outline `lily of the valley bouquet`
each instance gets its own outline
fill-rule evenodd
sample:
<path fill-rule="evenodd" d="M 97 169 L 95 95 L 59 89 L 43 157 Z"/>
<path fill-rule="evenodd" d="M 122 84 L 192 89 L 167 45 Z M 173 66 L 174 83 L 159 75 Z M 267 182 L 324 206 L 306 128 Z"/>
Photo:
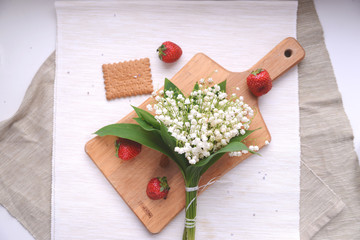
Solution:
<path fill-rule="evenodd" d="M 185 213 L 186 217 L 183 238 L 187 240 L 195 239 L 195 228 L 198 184 L 201 177 L 208 169 L 226 153 L 236 156 L 249 152 L 254 153 L 254 148 L 249 149 L 242 141 L 253 131 L 249 129 L 251 121 L 254 115 L 254 110 L 243 101 L 243 97 L 234 95 L 228 96 L 226 92 L 226 80 L 218 84 L 212 85 L 212 78 L 202 79 L 196 84 L 189 96 L 184 95 L 171 81 L 165 79 L 164 89 L 153 95 L 155 103 L 147 105 L 148 111 L 134 107 L 139 118 L 134 118 L 138 124 L 119 123 L 106 126 L 96 132 L 99 136 L 112 135 L 131 140 L 163 153 L 175 162 L 181 171 L 185 181 L 186 198 Z"/>

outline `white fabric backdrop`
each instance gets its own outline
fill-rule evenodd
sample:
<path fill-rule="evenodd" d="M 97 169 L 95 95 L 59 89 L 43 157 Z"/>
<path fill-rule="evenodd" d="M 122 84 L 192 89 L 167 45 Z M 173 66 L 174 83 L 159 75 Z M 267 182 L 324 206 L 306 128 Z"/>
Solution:
<path fill-rule="evenodd" d="M 154 235 L 149 233 L 84 152 L 84 144 L 93 137 L 92 133 L 103 126 L 117 121 L 131 111 L 130 104 L 138 105 L 149 96 L 140 96 L 106 101 L 101 68 L 102 64 L 149 57 L 155 88 L 161 87 L 164 77 L 171 78 L 196 52 L 203 52 L 231 71 L 242 71 L 249 68 L 283 39 L 289 36 L 296 37 L 296 18 L 297 2 L 292 1 L 252 2 L 172 2 L 144 3 L 100 2 L 56 2 L 58 22 L 54 125 L 52 228 L 52 239 L 170 239 L 181 239 L 184 223 L 184 213 L 179 214 L 161 233 Z M 273 90 L 260 99 L 260 109 L 272 136 L 272 143 L 261 150 L 262 157 L 252 156 L 230 172 L 201 195 L 198 201 L 197 239 L 299 239 L 299 176 L 300 154 L 297 69 L 295 68 L 274 82 Z M 174 41 L 182 47 L 184 53 L 180 60 L 173 64 L 165 64 L 159 61 L 156 55 L 156 48 L 165 40 Z"/>

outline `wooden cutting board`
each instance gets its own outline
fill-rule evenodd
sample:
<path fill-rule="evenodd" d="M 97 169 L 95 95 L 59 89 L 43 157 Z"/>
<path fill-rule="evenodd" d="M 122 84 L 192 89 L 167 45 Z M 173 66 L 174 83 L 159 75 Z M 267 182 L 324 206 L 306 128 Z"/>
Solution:
<path fill-rule="evenodd" d="M 114 143 L 117 137 L 111 136 L 96 137 L 86 143 L 85 150 L 96 165 L 127 204 L 151 233 L 158 233 L 185 207 L 185 196 L 184 181 L 181 173 L 175 163 L 165 157 L 159 152 L 143 146 L 141 153 L 135 159 L 128 161 L 123 161 L 116 157 Z M 230 72 L 201 52 L 197 54 L 170 80 L 183 91 L 185 95 L 190 93 L 196 81 L 211 75 L 215 83 L 219 83 L 227 78 L 227 94 L 235 93 L 239 96 L 243 96 L 246 103 L 258 111 L 251 124 L 251 129 L 262 128 L 253 133 L 248 137 L 255 140 L 247 140 L 246 145 L 258 145 L 261 149 L 265 144 L 265 140 L 271 141 L 271 137 L 259 110 L 257 98 L 253 96 L 247 87 L 246 79 L 250 72 L 259 68 L 267 69 L 273 81 L 304 58 L 305 52 L 299 43 L 293 38 L 286 38 L 257 63 L 245 72 Z M 240 157 L 230 157 L 226 154 L 204 174 L 199 185 L 204 185 L 214 177 L 218 179 L 245 159 L 252 154 L 246 154 Z M 161 177 L 165 175 L 171 188 L 167 200 L 150 200 L 146 194 L 146 187 L 149 180 L 154 177 Z M 132 119 L 138 115 L 132 112 L 118 122 L 125 123 L 137 123 Z M 146 105 L 155 102 L 151 97 L 138 107 L 146 110 Z M 237 86 L 241 90 L 236 90 Z M 112 123 L 103 123 L 107 125 Z"/>

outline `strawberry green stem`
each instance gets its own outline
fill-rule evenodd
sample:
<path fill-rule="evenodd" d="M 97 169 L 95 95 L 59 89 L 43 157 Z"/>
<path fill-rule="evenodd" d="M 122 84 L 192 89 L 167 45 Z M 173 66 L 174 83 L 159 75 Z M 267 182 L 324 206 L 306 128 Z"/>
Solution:
<path fill-rule="evenodd" d="M 162 57 L 166 55 L 165 50 L 167 49 L 163 43 L 157 50 L 159 58 L 160 58 L 161 61 L 162 59 Z"/>
<path fill-rule="evenodd" d="M 254 71 L 251 72 L 251 74 L 255 75 L 255 76 L 264 70 L 260 68 L 261 69 L 258 69 Z"/>

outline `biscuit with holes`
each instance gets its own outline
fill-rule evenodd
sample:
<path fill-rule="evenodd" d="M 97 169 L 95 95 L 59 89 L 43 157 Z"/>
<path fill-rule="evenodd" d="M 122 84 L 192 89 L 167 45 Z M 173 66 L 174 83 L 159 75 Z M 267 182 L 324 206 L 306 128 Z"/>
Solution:
<path fill-rule="evenodd" d="M 150 62 L 149 58 L 143 58 L 138 60 L 133 60 L 110 64 L 106 64 L 102 65 L 103 74 L 105 86 L 106 94 L 106 98 L 109 100 L 117 98 L 146 94 L 149 94 L 153 92 L 152 78 L 150 66 Z"/>

